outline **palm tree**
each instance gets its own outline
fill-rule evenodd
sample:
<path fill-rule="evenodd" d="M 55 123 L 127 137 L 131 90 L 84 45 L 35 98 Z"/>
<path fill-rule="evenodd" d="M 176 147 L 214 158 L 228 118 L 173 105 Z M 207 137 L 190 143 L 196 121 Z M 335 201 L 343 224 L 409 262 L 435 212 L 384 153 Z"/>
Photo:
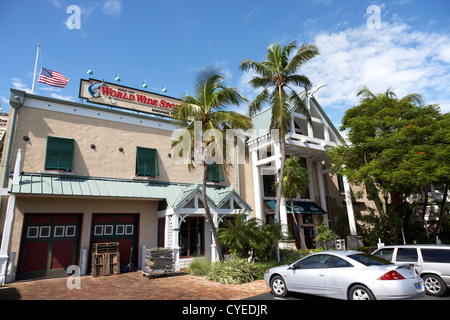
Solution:
<path fill-rule="evenodd" d="M 215 158 L 226 159 L 226 153 L 223 148 L 214 148 L 210 150 L 211 146 L 218 144 L 217 138 L 225 140 L 226 129 L 240 130 L 238 129 L 247 130 L 252 128 L 252 123 L 250 117 L 225 109 L 229 105 L 239 105 L 239 103 L 247 100 L 234 88 L 228 87 L 224 85 L 224 78 L 216 68 L 204 68 L 196 77 L 194 81 L 194 96 L 186 95 L 182 98 L 183 102 L 174 109 L 173 114 L 174 119 L 179 121 L 185 127 L 184 131 L 180 133 L 179 138 L 175 139 L 172 144 L 173 148 L 181 142 L 187 132 L 191 138 L 190 144 L 191 156 L 193 152 L 200 151 L 201 159 L 199 162 L 203 168 L 202 198 L 207 219 L 210 226 L 218 255 L 221 262 L 224 258 L 216 227 L 215 227 L 207 201 L 206 192 L 206 186 L 208 179 L 208 166 L 211 158 Z M 194 150 L 194 138 L 196 134 L 194 127 L 201 125 L 202 136 L 205 131 L 213 129 L 220 133 L 221 136 L 213 135 L 209 137 L 203 137 L 201 150 Z M 225 160 L 218 164 L 225 170 Z M 189 169 L 195 167 L 189 160 Z M 221 144 L 225 147 L 227 144 Z M 218 152 L 220 155 L 214 154 Z"/>
<path fill-rule="evenodd" d="M 396 99 L 398 97 L 397 96 L 391 88 L 388 88 L 385 93 L 381 93 L 377 95 L 376 95 L 369 90 L 366 86 L 362 86 L 359 90 L 357 94 L 358 97 L 361 96 L 363 101 L 364 99 L 373 100 L 377 98 L 377 96 L 385 96 L 392 99 Z M 423 99 L 421 95 L 413 93 L 414 94 L 409 94 L 398 100 L 403 101 L 410 101 L 419 105 L 423 104 Z"/>
<path fill-rule="evenodd" d="M 291 211 L 297 230 L 305 248 L 306 248 L 306 245 L 301 234 L 300 228 L 295 216 L 294 209 L 293 198 L 297 198 L 297 194 L 301 193 L 306 190 L 310 182 L 307 170 L 303 165 L 299 158 L 294 156 L 286 158 L 285 173 L 283 179 L 282 197 L 286 199 L 290 199 Z M 275 187 L 280 183 L 276 182 Z"/>
<path fill-rule="evenodd" d="M 274 129 L 278 130 L 281 153 L 281 163 L 279 177 L 284 177 L 286 155 L 285 150 L 285 136 L 290 131 L 291 121 L 291 110 L 294 108 L 300 108 L 301 112 L 305 114 L 309 123 L 312 123 L 310 114 L 301 97 L 296 91 L 295 87 L 299 86 L 307 89 L 311 87 L 311 82 L 306 76 L 297 74 L 300 68 L 307 62 L 319 54 L 317 47 L 313 44 L 305 44 L 300 47 L 292 58 L 289 57 L 297 47 L 296 40 L 283 47 L 278 43 L 270 44 L 267 49 L 267 60 L 260 63 L 250 60 L 245 60 L 241 62 L 240 69 L 244 71 L 254 70 L 258 74 L 249 83 L 254 89 L 263 88 L 262 92 L 249 104 L 249 115 L 253 115 L 262 109 L 263 103 L 269 103 L 272 109 L 272 113 L 270 129 Z M 281 192 L 283 185 L 283 181 L 279 178 L 280 183 L 278 185 L 276 195 L 276 208 L 275 213 L 279 219 L 281 196 Z"/>

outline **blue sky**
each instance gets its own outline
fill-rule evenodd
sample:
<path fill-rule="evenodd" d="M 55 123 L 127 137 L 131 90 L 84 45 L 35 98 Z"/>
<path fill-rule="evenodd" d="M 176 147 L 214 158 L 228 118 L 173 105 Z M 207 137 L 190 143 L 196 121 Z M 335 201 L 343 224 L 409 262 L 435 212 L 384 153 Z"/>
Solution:
<path fill-rule="evenodd" d="M 6 113 L 9 109 L 10 87 L 31 91 L 37 44 L 42 44 L 37 66 L 56 70 L 71 79 L 66 89 L 58 89 L 36 82 L 35 94 L 74 101 L 78 101 L 79 80 L 89 78 L 86 72 L 91 66 L 94 73 L 93 78 L 113 82 L 116 74 L 120 74 L 122 85 L 138 88 L 145 78 L 149 91 L 160 92 L 163 85 L 168 89 L 167 94 L 177 98 L 190 91 L 194 76 L 203 67 L 215 65 L 223 70 L 228 85 L 238 88 L 250 100 L 258 93 L 247 85 L 251 75 L 238 70 L 238 65 L 244 59 L 264 61 L 267 46 L 274 41 L 286 44 L 296 39 L 299 44 L 314 42 L 322 53 L 304 66 L 300 73 L 308 76 L 314 85 L 327 84 L 314 95 L 338 128 L 345 110 L 357 104 L 356 90 L 365 84 L 374 92 L 382 92 L 391 86 L 399 97 L 412 93 L 420 93 L 427 104 L 438 103 L 443 112 L 450 112 L 450 0 L 394 0 L 390 1 L 364 0 L 281 0 L 275 1 L 257 0 L 186 0 L 148 1 L 126 0 L 0 0 L 0 104 Z M 71 15 L 66 11 L 71 4 L 81 8 L 80 29 L 68 29 L 66 22 Z M 373 5 L 379 9 L 379 28 L 367 24 L 374 16 L 374 12 L 367 9 Z M 245 105 L 238 109 L 245 113 Z"/>

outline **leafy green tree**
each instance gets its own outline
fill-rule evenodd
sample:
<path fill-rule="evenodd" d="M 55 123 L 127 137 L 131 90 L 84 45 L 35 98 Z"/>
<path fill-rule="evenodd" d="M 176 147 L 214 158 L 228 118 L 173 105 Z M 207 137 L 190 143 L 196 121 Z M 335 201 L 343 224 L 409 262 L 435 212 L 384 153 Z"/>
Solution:
<path fill-rule="evenodd" d="M 216 68 L 206 68 L 197 75 L 194 82 L 194 96 L 185 95 L 181 104 L 176 107 L 173 112 L 174 119 L 180 122 L 185 128 L 173 142 L 172 147 L 174 148 L 186 138 L 191 139 L 188 142 L 191 152 L 187 155 L 189 160 L 196 151 L 201 151 L 201 165 L 203 169 L 202 198 L 206 214 L 216 246 L 216 250 L 221 261 L 225 260 L 223 254 L 218 236 L 217 230 L 214 224 L 206 196 L 206 186 L 208 179 L 208 171 L 209 159 L 223 159 L 221 163 L 216 163 L 225 169 L 226 157 L 226 143 L 219 144 L 219 140 L 225 141 L 227 130 L 230 129 L 236 130 L 238 129 L 247 130 L 252 128 L 252 123 L 250 117 L 225 109 L 230 105 L 237 105 L 246 99 L 234 88 L 225 86 L 224 82 L 224 78 Z M 196 125 L 201 127 L 201 150 L 195 150 L 195 136 L 199 134 L 196 130 Z M 203 135 L 209 130 L 219 134 Z M 193 167 L 193 163 L 189 161 L 189 168 Z M 216 153 L 220 154 L 219 158 Z"/>
<path fill-rule="evenodd" d="M 294 156 L 286 158 L 285 172 L 284 173 L 283 182 L 282 197 L 290 201 L 291 209 L 293 211 L 294 206 L 293 199 L 297 197 L 297 195 L 305 191 L 308 187 L 310 182 L 307 170 L 303 165 L 299 158 Z M 302 241 L 305 248 L 307 247 L 304 241 L 294 212 L 291 213 L 293 217 L 300 237 Z M 278 187 L 279 182 L 278 181 L 275 183 L 275 187 Z"/>
<path fill-rule="evenodd" d="M 303 112 L 311 124 L 311 116 L 301 97 L 296 91 L 296 85 L 307 89 L 311 87 L 310 81 L 306 76 L 297 74 L 300 68 L 310 60 L 319 54 L 317 47 L 313 44 L 303 44 L 291 58 L 291 55 L 297 48 L 296 40 L 283 47 L 278 43 L 271 43 L 267 49 L 267 60 L 261 62 L 257 62 L 250 60 L 243 60 L 240 65 L 240 70 L 247 71 L 253 70 L 257 75 L 248 83 L 255 89 L 263 89 L 249 106 L 249 114 L 252 115 L 260 111 L 265 102 L 269 104 L 272 110 L 270 129 L 274 129 L 278 130 L 281 153 L 281 163 L 279 177 L 283 177 L 284 175 L 286 154 L 285 149 L 285 135 L 290 132 L 291 120 L 291 110 L 298 107 Z M 279 218 L 281 197 L 281 192 L 283 183 L 279 183 L 276 193 L 276 206 L 275 213 Z"/>
<path fill-rule="evenodd" d="M 281 239 L 282 235 L 281 228 L 279 223 L 274 223 L 266 224 L 262 221 L 255 218 L 248 219 L 245 214 L 236 214 L 234 219 L 224 220 L 222 228 L 219 228 L 219 237 L 222 242 L 227 245 L 231 253 L 236 257 L 244 259 L 252 258 L 254 260 L 266 260 L 271 250 L 272 243 L 277 242 Z"/>
<path fill-rule="evenodd" d="M 407 205 L 404 200 L 410 194 L 419 187 L 435 182 L 447 184 L 450 176 L 449 123 L 449 115 L 442 115 L 438 106 L 434 105 L 422 105 L 422 98 L 416 94 L 409 95 L 397 100 L 395 93 L 389 89 L 384 93 L 374 95 L 367 88 L 363 88 L 358 94 L 361 98 L 360 104 L 346 111 L 342 121 L 341 131 L 347 130 L 348 143 L 328 150 L 333 163 L 335 171 L 345 175 L 352 181 L 359 183 L 373 183 L 386 195 L 385 202 L 390 198 L 390 204 L 387 208 L 387 214 L 397 214 L 404 218 L 405 209 Z M 400 221 L 391 217 L 389 221 Z"/>

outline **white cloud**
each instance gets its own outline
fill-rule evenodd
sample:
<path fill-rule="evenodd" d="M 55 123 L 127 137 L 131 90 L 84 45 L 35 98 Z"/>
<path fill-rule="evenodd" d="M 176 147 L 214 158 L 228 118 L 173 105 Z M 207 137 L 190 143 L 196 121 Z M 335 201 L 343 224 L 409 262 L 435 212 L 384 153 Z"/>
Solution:
<path fill-rule="evenodd" d="M 12 83 L 12 87 L 15 89 L 22 90 L 28 93 L 31 93 L 31 88 L 28 87 L 22 80 L 23 79 L 17 78 L 13 78 L 11 79 Z"/>
<path fill-rule="evenodd" d="M 103 13 L 110 15 L 118 16 L 121 12 L 122 5 L 121 1 L 115 0 L 108 0 L 103 4 L 102 9 Z"/>
<path fill-rule="evenodd" d="M 67 101 L 76 101 L 74 97 L 72 96 L 64 96 L 59 94 L 53 93 L 52 93 L 49 95 L 53 98 Z"/>
<path fill-rule="evenodd" d="M 439 103 L 443 112 L 448 112 L 450 108 L 447 86 L 450 81 L 450 36 L 445 34 L 431 33 L 413 30 L 405 23 L 395 24 L 383 23 L 381 29 L 369 30 L 365 25 L 358 28 L 350 28 L 338 33 L 322 33 L 316 36 L 314 41 L 319 48 L 320 54 L 309 62 L 302 68 L 301 73 L 307 75 L 315 86 L 324 82 L 328 85 L 314 95 L 322 105 L 327 108 L 347 109 L 357 104 L 359 100 L 356 96 L 356 91 L 365 84 L 373 93 L 385 92 L 387 88 L 392 88 L 399 97 L 412 93 L 422 94 L 426 103 Z"/>

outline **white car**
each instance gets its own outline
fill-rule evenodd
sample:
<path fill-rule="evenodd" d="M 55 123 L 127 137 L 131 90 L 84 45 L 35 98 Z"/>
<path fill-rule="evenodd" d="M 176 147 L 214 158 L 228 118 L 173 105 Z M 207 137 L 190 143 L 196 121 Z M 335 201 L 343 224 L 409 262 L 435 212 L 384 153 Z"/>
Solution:
<path fill-rule="evenodd" d="M 415 299 L 425 296 L 424 281 L 418 276 L 412 264 L 397 265 L 376 256 L 356 251 L 333 250 L 312 254 L 290 265 L 280 266 L 267 270 L 264 277 L 265 283 L 272 289 L 272 294 L 278 297 L 283 297 L 289 292 L 298 292 L 340 299 L 357 300 Z"/>
<path fill-rule="evenodd" d="M 379 249 L 372 253 L 374 255 L 397 264 L 408 263 L 414 264 L 417 273 L 423 278 L 427 295 L 428 294 L 434 296 L 443 296 L 450 287 L 450 245 L 428 245 L 398 245 L 386 246 Z"/>

